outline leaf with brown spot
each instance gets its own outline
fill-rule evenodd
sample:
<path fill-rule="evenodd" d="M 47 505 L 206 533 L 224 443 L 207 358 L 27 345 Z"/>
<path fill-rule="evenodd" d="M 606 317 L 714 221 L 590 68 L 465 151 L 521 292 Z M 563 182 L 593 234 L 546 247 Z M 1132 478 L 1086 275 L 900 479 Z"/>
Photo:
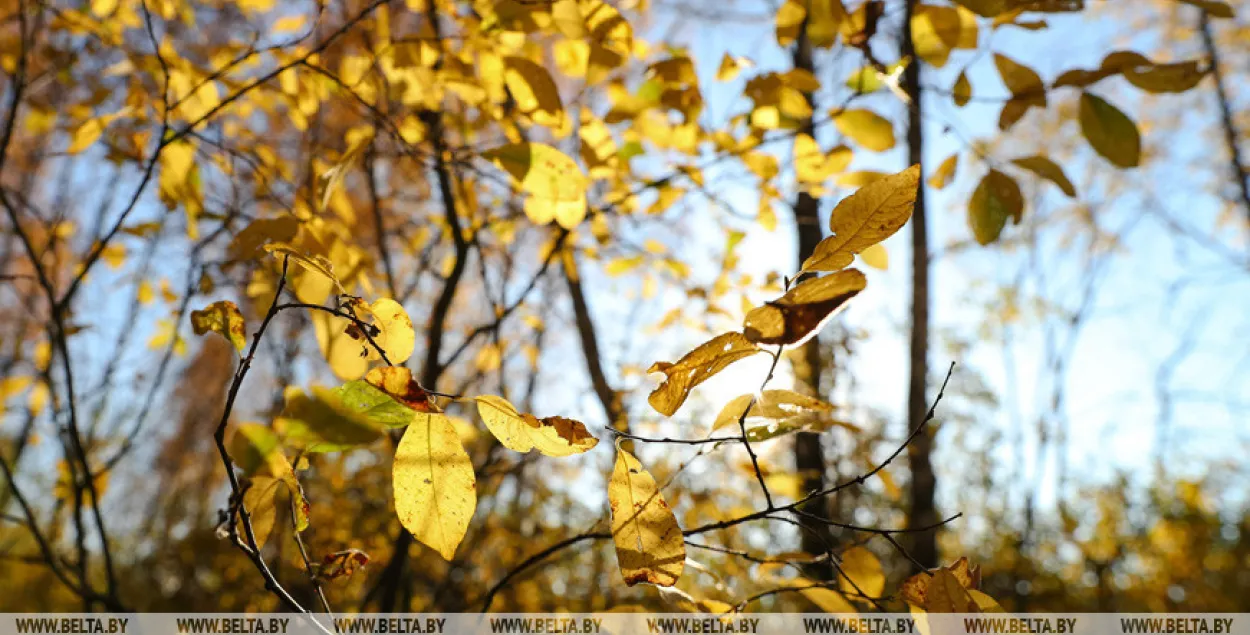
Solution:
<path fill-rule="evenodd" d="M 234 302 L 222 300 L 211 304 L 203 309 L 191 312 L 191 321 L 195 335 L 202 335 L 211 331 L 220 334 L 230 342 L 240 354 L 247 347 L 246 325 L 243 316 Z"/>
<path fill-rule="evenodd" d="M 663 372 L 667 379 L 649 395 L 648 401 L 653 408 L 667 416 L 674 414 L 684 402 L 693 388 L 735 362 L 760 352 L 759 348 L 740 332 L 732 332 L 717 336 L 688 353 L 675 363 L 655 362 L 647 372 Z"/>
<path fill-rule="evenodd" d="M 582 422 L 562 417 L 549 417 L 540 419 L 532 415 L 520 413 L 511 403 L 501 397 L 490 395 L 482 395 L 474 398 L 481 418 L 493 435 L 507 448 L 519 452 L 528 452 L 535 448 L 544 455 L 558 457 L 584 453 L 597 445 L 598 439 L 591 435 Z"/>
<path fill-rule="evenodd" d="M 744 334 L 749 341 L 765 344 L 798 345 L 819 332 L 820 328 L 866 286 L 866 279 L 863 273 L 853 268 L 802 282 L 782 297 L 751 310 L 744 319 Z"/>
<path fill-rule="evenodd" d="M 608 486 L 608 498 L 611 510 L 613 536 L 620 570 L 627 585 L 632 586 L 641 582 L 667 587 L 673 586 L 681 576 L 685 560 L 684 538 L 675 516 L 662 495 L 654 479 L 629 452 L 618 448 L 614 470 Z"/>
<path fill-rule="evenodd" d="M 388 366 L 374 368 L 368 371 L 364 378 L 366 382 L 384 392 L 407 407 L 420 412 L 441 412 L 432 395 L 425 391 L 413 377 L 411 369 L 404 367 Z"/>

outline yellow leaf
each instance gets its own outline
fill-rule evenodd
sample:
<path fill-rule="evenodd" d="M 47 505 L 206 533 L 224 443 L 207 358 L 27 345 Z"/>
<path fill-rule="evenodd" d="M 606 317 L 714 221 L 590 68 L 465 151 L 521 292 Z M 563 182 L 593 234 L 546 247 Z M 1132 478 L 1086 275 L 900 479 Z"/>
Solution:
<path fill-rule="evenodd" d="M 915 574 L 903 582 L 900 588 L 900 595 L 905 602 L 914 607 L 927 608 L 928 604 L 929 590 L 937 570 Z M 958 585 L 965 589 L 973 589 L 980 585 L 980 566 L 972 567 L 966 557 L 961 557 L 958 561 L 942 570 L 954 577 Z"/>
<path fill-rule="evenodd" d="M 885 247 L 880 244 L 874 244 L 864 249 L 859 255 L 865 265 L 883 271 L 888 270 L 888 253 Z"/>
<path fill-rule="evenodd" d="M 943 161 L 930 177 L 927 181 L 929 186 L 939 190 L 949 185 L 956 173 L 958 164 L 958 153 L 953 153 Z"/>
<path fill-rule="evenodd" d="M 962 107 L 970 101 L 972 96 L 972 92 L 970 83 L 965 72 L 961 71 L 952 89 L 952 98 L 957 107 Z"/>
<path fill-rule="evenodd" d="M 881 563 L 873 553 L 864 547 L 852 547 L 843 553 L 841 557 L 841 573 L 844 577 L 839 578 L 842 591 L 849 594 L 856 594 L 861 593 L 870 597 L 878 597 L 884 592 L 885 584 L 885 577 Z"/>
<path fill-rule="evenodd" d="M 866 279 L 859 270 L 848 269 L 825 276 L 804 281 L 779 298 L 749 312 L 744 319 L 744 334 L 749 341 L 766 344 L 797 345 L 818 333 L 825 323 L 844 307 L 848 301 L 866 286 Z"/>
<path fill-rule="evenodd" d="M 796 39 L 800 29 L 806 20 L 807 14 L 806 4 L 799 0 L 787 0 L 777 11 L 775 18 L 775 31 L 778 44 L 783 47 L 790 46 Z"/>
<path fill-rule="evenodd" d="M 79 153 L 96 142 L 103 132 L 107 124 L 107 120 L 100 117 L 93 117 L 82 124 L 73 132 L 70 138 L 70 144 L 66 149 L 66 153 L 71 155 Z"/>
<path fill-rule="evenodd" d="M 822 586 L 806 578 L 798 578 L 789 585 L 801 589 L 800 594 L 817 606 L 824 612 L 828 613 L 851 614 L 857 613 L 856 609 L 846 598 L 843 594 L 835 590 Z"/>
<path fill-rule="evenodd" d="M 583 453 L 595 447 L 598 441 L 581 422 L 561 417 L 550 417 L 539 419 L 532 415 L 519 413 L 511 403 L 499 396 L 483 395 L 474 398 L 480 415 L 489 430 L 506 448 L 519 452 L 526 452 L 536 448 L 541 453 L 548 456 L 566 456 Z"/>
<path fill-rule="evenodd" d="M 256 476 L 251 479 L 251 483 L 243 497 L 243 505 L 249 514 L 255 540 L 258 547 L 264 547 L 275 524 L 278 505 L 277 497 L 282 487 L 282 482 L 278 479 L 266 476 Z M 244 530 L 240 521 L 239 531 L 240 535 L 244 535 Z"/>
<path fill-rule="evenodd" d="M 987 245 L 997 240 L 1008 219 L 1012 218 L 1018 223 L 1022 216 L 1024 203 L 1018 184 L 1009 176 L 996 170 L 991 170 L 980 182 L 969 200 L 968 211 L 968 222 L 975 238 L 980 245 Z"/>
<path fill-rule="evenodd" d="M 526 58 L 514 56 L 505 57 L 505 82 L 515 101 L 519 110 L 533 119 L 535 123 L 557 130 L 564 128 L 564 112 L 557 86 L 545 68 Z"/>
<path fill-rule="evenodd" d="M 937 68 L 944 67 L 949 58 L 950 52 L 960 44 L 961 22 L 959 12 L 953 7 L 945 7 L 929 5 L 918 5 L 914 11 L 911 26 L 916 54 L 926 62 Z"/>
<path fill-rule="evenodd" d="M 840 132 L 853 140 L 861 146 L 870 150 L 880 152 L 894 147 L 895 141 L 893 126 L 890 121 L 871 111 L 862 109 L 851 109 L 839 113 L 835 119 L 835 125 Z"/>
<path fill-rule="evenodd" d="M 723 56 L 715 78 L 719 81 L 732 81 L 738 74 L 743 65 L 744 58 L 737 58 L 730 55 L 726 52 Z"/>
<path fill-rule="evenodd" d="M 237 306 L 234 302 L 224 300 L 216 302 L 201 310 L 191 311 L 191 322 L 196 335 L 202 335 L 212 331 L 224 336 L 241 354 L 247 344 L 247 339 L 245 321 Z"/>
<path fill-rule="evenodd" d="M 1076 197 L 1076 191 L 1073 185 L 1059 165 L 1043 155 L 1035 155 L 1035 156 L 1020 158 L 1013 160 L 1014 164 L 1029 170 L 1055 184 L 1069 197 Z"/>
<path fill-rule="evenodd" d="M 685 560 L 684 538 L 675 516 L 665 500 L 654 479 L 629 452 L 618 448 L 614 470 L 608 486 L 608 496 L 612 518 L 612 531 L 620 570 L 627 585 L 631 586 L 643 582 L 665 587 L 672 587 L 682 574 Z"/>
<path fill-rule="evenodd" d="M 445 414 L 417 413 L 405 432 L 396 450 L 393 467 L 393 486 L 396 512 L 402 526 L 420 542 L 432 548 L 446 560 L 451 560 L 466 531 L 476 505 L 475 479 L 473 467 L 452 423 Z"/>
<path fill-rule="evenodd" d="M 807 35 L 812 46 L 818 48 L 830 48 L 835 42 L 841 26 L 847 21 L 847 12 L 841 0 L 813 0 L 808 4 L 809 10 L 807 17 Z"/>
<path fill-rule="evenodd" d="M 520 189 L 529 195 L 525 207 L 529 219 L 537 224 L 547 224 L 553 219 L 566 229 L 574 228 L 584 219 L 586 212 L 586 178 L 573 160 L 555 148 L 541 143 L 515 143 L 484 152 L 483 156 L 509 173 Z"/>
<path fill-rule="evenodd" d="M 387 298 L 382 298 L 375 301 L 369 309 L 380 332 L 374 339 L 392 365 L 402 364 L 410 357 L 415 347 L 415 330 L 406 310 L 397 301 Z M 373 347 L 368 348 L 373 353 Z"/>
<path fill-rule="evenodd" d="M 1197 61 L 1187 61 L 1178 63 L 1162 64 L 1151 64 L 1146 66 L 1126 68 L 1123 72 L 1125 79 L 1139 89 L 1154 93 L 1170 93 L 1183 92 L 1191 89 L 1197 85 L 1205 75 L 1205 71 Z"/>
<path fill-rule="evenodd" d="M 196 146 L 189 141 L 180 140 L 170 144 L 161 150 L 159 160 L 160 173 L 159 178 L 159 196 L 168 209 L 174 209 L 179 205 L 183 206 L 187 219 L 188 236 L 194 240 L 198 235 L 197 222 L 203 206 L 203 194 L 199 166 L 196 160 Z"/>
<path fill-rule="evenodd" d="M 929 613 L 975 613 L 976 605 L 958 578 L 947 569 L 940 569 L 934 573 L 927 586 L 924 609 Z"/>
<path fill-rule="evenodd" d="M 805 271 L 835 271 L 850 265 L 856 253 L 891 236 L 901 228 L 911 216 L 919 187 L 920 169 L 917 165 L 898 173 L 870 183 L 840 202 L 831 213 L 830 226 L 833 235 L 821 241 L 801 267 Z"/>
<path fill-rule="evenodd" d="M 356 380 L 366 373 L 369 363 L 369 344 L 351 336 L 346 330 L 353 325 L 350 320 L 320 310 L 309 313 L 314 327 L 314 333 L 322 353 L 335 376 L 343 380 Z"/>
<path fill-rule="evenodd" d="M 783 389 L 770 389 L 762 391 L 759 395 L 746 394 L 738 396 L 724 406 L 713 423 L 713 431 L 732 425 L 737 425 L 748 405 L 752 404 L 749 412 L 745 412 L 748 418 L 759 417 L 777 420 L 782 420 L 811 413 L 831 412 L 835 407 L 819 399 Z"/>
<path fill-rule="evenodd" d="M 92 0 L 91 5 L 91 12 L 96 16 L 102 18 L 110 16 L 118 6 L 120 0 Z"/>
<path fill-rule="evenodd" d="M 735 362 L 761 351 L 740 332 L 732 332 L 716 336 L 688 353 L 675 363 L 656 362 L 648 369 L 648 373 L 661 372 L 666 375 L 665 381 L 650 394 L 648 401 L 659 413 L 670 416 L 678 410 L 693 388 Z"/>
<path fill-rule="evenodd" d="M 1140 134 L 1136 125 L 1131 119 L 1113 105 L 1090 93 L 1082 93 L 1079 109 L 1079 120 L 1082 133 L 1096 151 L 1113 164 L 1122 168 L 1136 167 L 1140 163 L 1141 145 Z"/>
<path fill-rule="evenodd" d="M 799 183 L 808 184 L 818 184 L 824 181 L 832 172 L 829 168 L 825 154 L 817 143 L 809 134 L 801 133 L 795 137 L 793 148 L 796 177 Z"/>

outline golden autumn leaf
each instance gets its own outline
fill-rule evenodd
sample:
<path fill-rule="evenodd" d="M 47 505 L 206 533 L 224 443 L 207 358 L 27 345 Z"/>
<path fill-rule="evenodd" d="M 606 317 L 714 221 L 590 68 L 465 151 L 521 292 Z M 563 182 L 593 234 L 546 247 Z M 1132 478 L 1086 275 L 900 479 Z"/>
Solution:
<path fill-rule="evenodd" d="M 505 71 L 505 82 L 515 101 L 519 110 L 530 117 L 535 123 L 557 130 L 564 128 L 565 114 L 557 86 L 546 69 L 542 66 L 526 58 L 517 56 L 504 57 Z"/>
<path fill-rule="evenodd" d="M 826 613 L 853 614 L 857 613 L 855 606 L 849 601 L 843 593 L 819 584 L 807 578 L 801 577 L 791 581 L 787 581 L 787 586 L 802 589 L 798 592 L 805 598 L 817 606 L 821 611 Z"/>
<path fill-rule="evenodd" d="M 1079 120 L 1082 134 L 1095 150 L 1114 165 L 1123 168 L 1137 167 L 1140 163 L 1141 147 L 1140 134 L 1136 125 L 1127 115 L 1106 101 L 1088 92 L 1081 94 L 1079 109 Z"/>
<path fill-rule="evenodd" d="M 937 570 L 933 570 L 916 574 L 904 581 L 900 588 L 900 594 L 903 600 L 910 605 L 927 610 L 930 586 Z M 958 585 L 965 589 L 975 589 L 980 586 L 980 566 L 972 567 L 966 557 L 962 557 L 954 563 L 941 569 L 950 575 L 956 580 Z"/>
<path fill-rule="evenodd" d="M 482 395 L 474 398 L 480 416 L 493 435 L 507 448 L 519 452 L 527 452 L 534 449 L 547 456 L 567 456 L 586 452 L 597 445 L 598 439 L 589 433 L 584 424 L 575 420 L 561 417 L 548 417 L 540 419 L 529 414 L 521 413 L 508 401 L 500 397 L 489 395 Z"/>
<path fill-rule="evenodd" d="M 736 425 L 745 412 L 747 418 L 757 417 L 778 420 L 815 413 L 831 412 L 835 407 L 819 399 L 785 389 L 768 389 L 761 391 L 758 395 L 746 394 L 734 398 L 724 406 L 714 421 L 711 429 L 716 430 L 732 425 Z"/>
<path fill-rule="evenodd" d="M 759 348 L 738 331 L 719 335 L 692 350 L 675 363 L 656 362 L 648 369 L 647 373 L 660 372 L 666 375 L 665 381 L 650 394 L 648 401 L 653 408 L 667 416 L 674 414 L 684 402 L 693 388 L 735 362 L 760 352 Z"/>
<path fill-rule="evenodd" d="M 1051 181 L 1056 185 L 1069 197 L 1076 197 L 1075 187 L 1068 178 L 1061 167 L 1049 158 L 1042 155 L 1019 158 L 1011 161 L 1015 164 L 1031 171 L 1041 177 Z"/>
<path fill-rule="evenodd" d="M 834 121 L 837 128 L 840 132 L 853 140 L 859 145 L 869 150 L 880 152 L 893 148 L 895 144 L 895 137 L 892 122 L 872 111 L 863 109 L 850 109 L 837 114 Z"/>
<path fill-rule="evenodd" d="M 373 323 L 380 331 L 373 339 L 386 355 L 387 360 L 393 365 L 405 362 L 411 355 L 415 347 L 415 331 L 411 320 L 402 305 L 390 298 L 380 298 L 370 305 L 369 310 L 373 318 Z M 372 346 L 369 351 L 376 353 Z"/>
<path fill-rule="evenodd" d="M 881 244 L 868 245 L 859 255 L 864 264 L 872 268 L 883 271 L 888 270 L 889 262 L 888 250 Z"/>
<path fill-rule="evenodd" d="M 953 179 L 957 171 L 959 154 L 954 152 L 944 160 L 933 173 L 926 182 L 929 186 L 939 190 L 945 188 Z"/>
<path fill-rule="evenodd" d="M 234 302 L 222 300 L 214 303 L 200 310 L 192 311 L 190 316 L 195 335 L 203 335 L 209 332 L 215 332 L 226 338 L 238 352 L 242 353 L 247 344 L 246 326 L 244 319 L 237 306 Z"/>
<path fill-rule="evenodd" d="M 1146 66 L 1126 68 L 1122 73 L 1125 79 L 1139 89 L 1153 93 L 1175 93 L 1187 91 L 1195 87 L 1206 75 L 1206 71 L 1198 61 L 1190 61 L 1161 64 L 1150 64 Z"/>
<path fill-rule="evenodd" d="M 885 588 L 885 575 L 881 564 L 875 554 L 863 547 L 856 546 L 846 550 L 841 556 L 841 567 L 840 585 L 844 593 L 853 594 L 861 594 L 876 598 L 882 595 Z"/>
<path fill-rule="evenodd" d="M 392 476 L 396 512 L 402 526 L 420 542 L 433 549 L 449 562 L 463 538 L 476 506 L 475 476 L 472 463 L 448 417 L 437 413 L 417 413 L 406 430 L 395 452 Z"/>
<path fill-rule="evenodd" d="M 819 242 L 812 254 L 803 264 L 802 271 L 835 271 L 852 264 L 854 255 L 871 245 L 881 242 L 899 230 L 911 216 L 919 187 L 920 169 L 918 165 L 872 182 L 840 202 L 831 213 L 830 226 L 833 235 Z"/>
<path fill-rule="evenodd" d="M 966 72 L 961 72 L 952 88 L 952 97 L 956 106 L 961 107 L 965 106 L 972 99 L 972 88 L 967 76 Z"/>
<path fill-rule="evenodd" d="M 646 583 L 664 587 L 673 586 L 681 576 L 685 561 L 684 537 L 675 517 L 650 473 L 628 452 L 618 448 L 614 470 L 608 485 L 608 496 L 612 520 L 612 533 L 621 572 L 627 585 Z"/>
<path fill-rule="evenodd" d="M 749 341 L 765 344 L 798 345 L 817 333 L 829 319 L 846 306 L 847 302 L 866 286 L 866 279 L 861 271 L 848 269 L 800 283 L 780 298 L 750 311 L 744 318 L 744 335 Z"/>
<path fill-rule="evenodd" d="M 987 245 L 997 240 L 1009 218 L 1017 222 L 1022 218 L 1024 201 L 1018 185 L 1013 178 L 996 170 L 991 170 L 980 182 L 969 200 L 968 207 L 968 222 L 975 238 L 980 245 Z"/>
<path fill-rule="evenodd" d="M 959 579 L 952 573 L 945 569 L 938 569 L 932 576 L 926 587 L 924 609 L 929 613 L 973 613 L 977 612 L 975 603 Z"/>
<path fill-rule="evenodd" d="M 509 174 L 520 189 L 528 195 L 525 204 L 526 213 L 532 222 L 542 225 L 554 220 L 562 227 L 569 229 L 576 227 L 584 219 L 586 212 L 586 178 L 578 165 L 569 157 L 553 147 L 539 143 L 514 143 L 487 151 L 483 155 Z"/>

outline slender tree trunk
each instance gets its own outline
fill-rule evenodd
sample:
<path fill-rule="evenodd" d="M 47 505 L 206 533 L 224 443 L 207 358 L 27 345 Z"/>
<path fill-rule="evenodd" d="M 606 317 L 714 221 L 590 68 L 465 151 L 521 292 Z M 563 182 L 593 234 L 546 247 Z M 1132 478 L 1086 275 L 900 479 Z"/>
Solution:
<path fill-rule="evenodd" d="M 820 435 L 812 432 L 801 432 L 796 435 L 795 448 L 795 468 L 803 477 L 802 491 L 813 491 L 825 488 L 825 461 Z M 822 238 L 819 215 L 819 201 L 803 190 L 797 196 L 794 206 L 797 233 L 799 266 L 809 257 Z M 832 360 L 822 360 L 820 339 L 815 336 L 803 346 L 801 359 L 795 366 L 796 390 L 820 397 L 823 362 Z M 817 525 L 802 534 L 802 546 L 805 552 L 815 555 L 825 554 L 831 544 L 827 525 Z M 793 52 L 793 67 L 814 73 L 811 47 L 805 23 L 799 33 Z M 805 506 L 803 511 L 823 519 L 829 518 L 829 501 L 818 499 Z M 814 577 L 829 578 L 829 567 L 813 567 L 809 574 Z M 814 126 L 810 116 L 801 123 L 801 132 L 813 136 Z M 814 94 L 804 93 L 807 103 L 815 109 Z"/>
<path fill-rule="evenodd" d="M 912 284 L 911 328 L 909 359 L 908 430 L 912 430 L 923 423 L 927 410 L 927 396 L 929 317 L 929 257 L 924 182 L 919 187 L 911 222 L 912 262 Z M 932 437 L 927 431 L 918 435 L 910 445 L 908 455 L 911 476 L 908 527 L 930 526 L 938 522 L 934 502 L 936 481 L 931 460 L 933 442 Z M 922 164 L 923 148 L 923 112 L 920 78 L 921 64 L 916 55 L 910 27 L 915 4 L 914 0 L 907 0 L 902 31 L 901 54 L 912 59 L 903 73 L 903 88 L 910 98 L 907 135 L 909 164 Z M 932 568 L 938 565 L 936 531 L 912 533 L 911 555 L 923 566 Z"/>
<path fill-rule="evenodd" d="M 1205 49 L 1211 65 L 1211 72 L 1213 76 L 1226 146 L 1230 156 L 1230 168 L 1234 182 L 1238 185 L 1240 198 L 1247 220 L 1250 221 L 1250 174 L 1240 151 L 1238 136 L 1233 117 L 1233 113 L 1220 63 L 1219 51 L 1216 46 L 1208 13 L 1204 10 L 1201 17 L 1200 28 Z"/>

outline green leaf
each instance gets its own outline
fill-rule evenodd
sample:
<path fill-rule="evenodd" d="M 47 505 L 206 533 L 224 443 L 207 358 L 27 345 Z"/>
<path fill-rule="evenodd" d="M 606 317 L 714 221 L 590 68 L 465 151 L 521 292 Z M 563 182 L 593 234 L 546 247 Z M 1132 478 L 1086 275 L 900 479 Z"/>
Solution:
<path fill-rule="evenodd" d="M 1136 125 L 1127 115 L 1106 101 L 1090 93 L 1082 93 L 1079 108 L 1079 120 L 1082 133 L 1095 150 L 1114 165 L 1123 168 L 1137 167 L 1140 163 L 1141 147 L 1140 134 Z"/>
<path fill-rule="evenodd" d="M 311 396 L 297 390 L 291 391 L 282 414 L 275 423 L 288 441 L 302 447 L 306 452 L 328 452 L 341 451 L 370 443 L 381 437 L 382 426 L 371 419 L 367 412 L 378 405 L 365 397 L 354 387 L 348 387 L 343 391 L 314 387 Z M 345 394 L 350 401 L 345 402 L 339 395 Z"/>
<path fill-rule="evenodd" d="M 362 416 L 369 422 L 377 427 L 395 428 L 402 427 L 410 424 L 416 411 L 400 402 L 384 391 L 364 380 L 354 380 L 335 388 L 332 392 L 348 410 Z"/>
<path fill-rule="evenodd" d="M 1023 199 L 1018 184 L 1009 176 L 996 170 L 991 170 L 979 183 L 969 202 L 968 213 L 969 225 L 978 243 L 987 245 L 997 240 L 1009 217 L 1019 222 L 1023 212 Z"/>

